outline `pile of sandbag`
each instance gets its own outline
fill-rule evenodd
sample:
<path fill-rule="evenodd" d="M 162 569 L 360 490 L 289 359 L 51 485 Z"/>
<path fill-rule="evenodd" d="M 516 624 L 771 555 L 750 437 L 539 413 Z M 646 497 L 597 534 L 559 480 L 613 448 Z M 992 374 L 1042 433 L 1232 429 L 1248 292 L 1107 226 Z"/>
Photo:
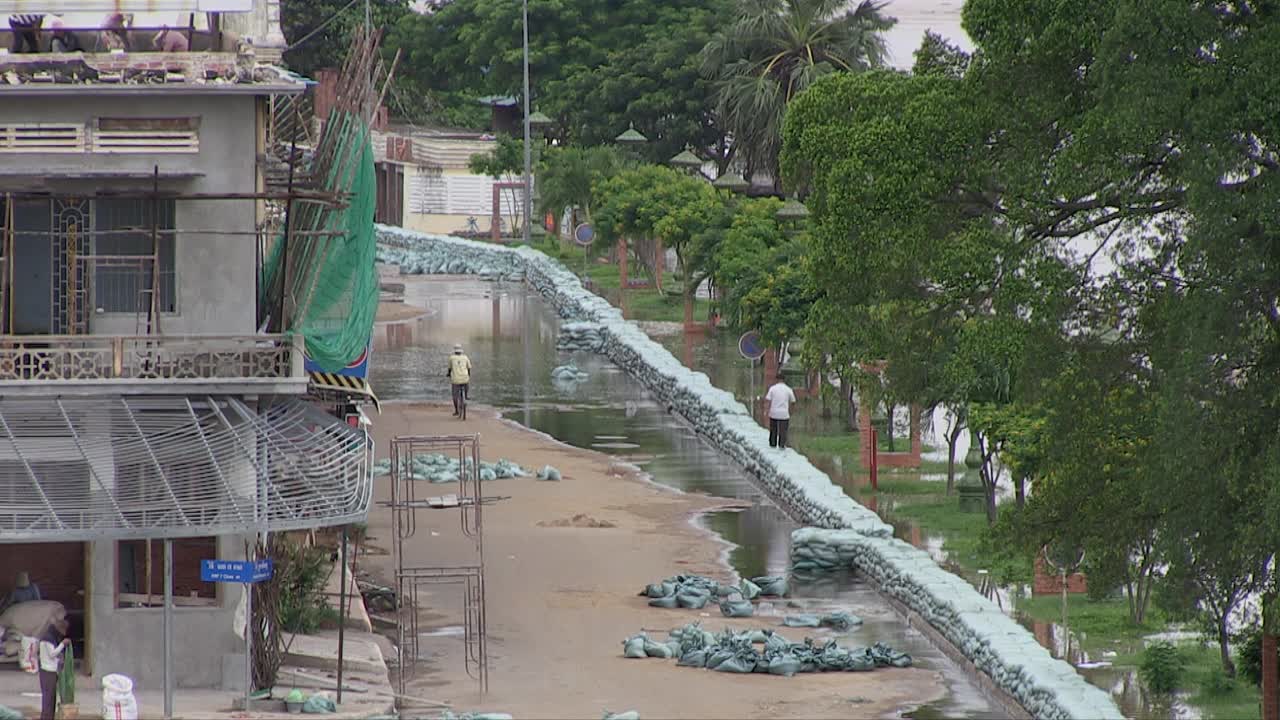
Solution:
<path fill-rule="evenodd" d="M 561 325 L 559 334 L 557 338 L 557 350 L 568 352 L 598 352 L 603 348 L 604 340 L 603 329 L 598 323 L 588 322 L 568 322 Z"/>
<path fill-rule="evenodd" d="M 412 479 L 432 483 L 449 483 L 458 481 L 464 468 L 468 473 L 472 471 L 473 464 L 470 458 L 466 458 L 463 464 L 458 459 L 441 453 L 419 453 L 412 458 L 410 470 Z M 479 474 L 482 481 L 530 476 L 529 472 L 516 463 L 505 459 L 500 459 L 494 463 L 480 462 Z M 373 471 L 375 476 L 383 476 L 391 473 L 391 459 L 385 458 L 374 463 Z"/>
<path fill-rule="evenodd" d="M 798 673 L 819 672 L 867 671 L 880 667 L 908 667 L 913 663 L 910 656 L 881 643 L 861 648 L 842 648 L 835 639 L 819 643 L 808 637 L 802 643 L 793 643 L 772 630 L 735 631 L 728 629 L 716 634 L 704 630 L 699 623 L 692 623 L 672 631 L 665 642 L 654 641 L 643 632 L 623 640 L 624 658 L 678 658 L 678 666 L 707 668 L 721 672 L 744 673 L 765 673 L 788 676 Z"/>
<path fill-rule="evenodd" d="M 676 575 L 646 586 L 638 595 L 649 598 L 649 605 L 654 607 L 669 608 L 701 609 L 711 602 L 717 602 L 722 614 L 727 617 L 751 617 L 754 611 L 751 601 L 759 597 L 782 597 L 789 591 L 784 577 L 764 576 L 751 579 L 742 579 L 738 585 L 726 585 L 707 577 L 696 575 Z"/>
<path fill-rule="evenodd" d="M 555 367 L 551 372 L 552 380 L 564 383 L 578 383 L 586 381 L 589 377 L 588 373 L 579 369 L 575 364 L 571 363 L 566 365 Z"/>

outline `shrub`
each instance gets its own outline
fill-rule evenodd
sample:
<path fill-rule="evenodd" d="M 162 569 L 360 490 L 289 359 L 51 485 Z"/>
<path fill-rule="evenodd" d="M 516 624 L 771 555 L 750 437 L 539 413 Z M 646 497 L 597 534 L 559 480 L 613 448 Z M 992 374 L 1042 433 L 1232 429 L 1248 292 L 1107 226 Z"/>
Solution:
<path fill-rule="evenodd" d="M 1171 692 L 1178 687 L 1186 665 L 1185 659 L 1173 644 L 1163 641 L 1157 641 L 1146 647 L 1142 655 L 1139 671 L 1140 677 L 1152 692 L 1164 694 Z"/>
<path fill-rule="evenodd" d="M 1236 683 L 1235 679 L 1227 676 L 1221 667 L 1215 667 L 1205 680 L 1203 687 L 1205 694 L 1212 696 L 1219 696 L 1226 695 L 1232 692 L 1236 689 Z"/>
<path fill-rule="evenodd" d="M 289 544 L 284 550 L 284 562 L 279 564 L 278 571 L 281 575 L 280 611 L 279 620 L 284 631 L 304 634 L 317 632 L 324 623 L 337 619 L 336 613 L 328 604 L 324 592 L 331 568 L 328 551 L 318 547 L 306 547 L 296 544 Z"/>
<path fill-rule="evenodd" d="M 1236 635 L 1233 639 L 1236 645 L 1236 663 L 1239 675 L 1246 681 L 1254 685 L 1261 685 L 1262 634 L 1260 626 L 1255 625 L 1245 629 Z M 1277 654 L 1280 663 L 1280 649 Z"/>

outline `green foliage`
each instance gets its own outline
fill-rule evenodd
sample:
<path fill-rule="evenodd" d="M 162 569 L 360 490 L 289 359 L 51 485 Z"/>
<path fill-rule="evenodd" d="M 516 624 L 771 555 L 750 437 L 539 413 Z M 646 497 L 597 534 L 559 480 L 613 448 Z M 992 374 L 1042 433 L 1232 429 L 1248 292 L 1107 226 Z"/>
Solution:
<path fill-rule="evenodd" d="M 886 3 L 864 0 L 851 9 L 842 0 L 737 0 L 731 21 L 714 36 L 703 51 L 703 73 L 714 81 L 716 114 L 740 148 L 749 174 L 755 171 L 767 171 L 776 181 L 783 119 L 788 103 L 819 78 L 835 72 L 855 72 L 884 65 L 886 54 L 882 33 L 896 22 L 882 12 Z"/>
<path fill-rule="evenodd" d="M 591 218 L 591 209 L 596 204 L 594 190 L 605 181 L 633 164 L 617 149 L 609 146 L 577 147 L 551 147 L 543 154 L 537 170 L 537 181 L 542 212 L 552 212 L 557 214 L 569 207 L 580 207 L 585 213 L 587 218 Z"/>
<path fill-rule="evenodd" d="M 472 155 L 468 162 L 468 167 L 471 172 L 478 175 L 484 175 L 499 180 L 515 175 L 523 173 L 523 142 L 508 135 L 499 135 L 496 140 L 496 144 L 493 150 L 488 153 Z"/>
<path fill-rule="evenodd" d="M 663 162 L 690 143 L 705 157 L 722 158 L 728 148 L 707 111 L 707 83 L 698 75 L 697 55 L 727 7 L 727 0 L 622 0 L 603 5 L 595 0 L 529 0 L 530 87 L 535 108 L 554 118 L 549 134 L 564 144 L 590 145 L 610 142 L 632 122 L 651 141 L 639 150 L 651 161 Z M 522 5 L 504 0 L 469 0 L 450 3 L 432 14 L 410 14 L 399 19 L 386 40 L 387 51 L 401 50 L 402 72 L 423 90 L 459 106 L 490 95 L 519 97 L 522 92 Z"/>
<path fill-rule="evenodd" d="M 283 561 L 277 565 L 277 571 L 281 578 L 279 621 L 283 630 L 293 633 L 314 633 L 324 624 L 337 618 L 337 613 L 329 605 L 324 593 L 327 581 L 332 568 L 329 561 L 329 552 L 323 548 L 289 544 L 284 549 Z"/>
<path fill-rule="evenodd" d="M 921 45 L 913 54 L 914 58 L 913 75 L 937 75 L 958 79 L 963 77 L 971 61 L 970 55 L 931 30 L 927 30 Z"/>
<path fill-rule="evenodd" d="M 1240 677 L 1247 682 L 1255 686 L 1260 686 L 1262 678 L 1262 629 L 1260 625 L 1253 625 L 1243 630 L 1234 637 L 1236 648 L 1236 666 Z M 1280 663 L 1280 648 L 1277 652 L 1277 662 Z"/>
<path fill-rule="evenodd" d="M 1179 688 L 1187 662 L 1177 647 L 1167 641 L 1157 641 L 1148 645 L 1143 652 L 1139 672 L 1140 676 L 1148 688 L 1155 693 L 1168 694 Z"/>
<path fill-rule="evenodd" d="M 285 62 L 293 70 L 303 75 L 313 77 L 318 69 L 341 67 L 349 47 L 353 31 L 365 23 L 364 4 L 358 3 L 344 8 L 348 3 L 344 0 L 284 0 L 281 5 L 281 29 L 290 46 L 284 55 Z M 374 28 L 386 28 L 394 25 L 402 18 L 412 14 L 408 0 L 370 0 L 370 18 Z"/>

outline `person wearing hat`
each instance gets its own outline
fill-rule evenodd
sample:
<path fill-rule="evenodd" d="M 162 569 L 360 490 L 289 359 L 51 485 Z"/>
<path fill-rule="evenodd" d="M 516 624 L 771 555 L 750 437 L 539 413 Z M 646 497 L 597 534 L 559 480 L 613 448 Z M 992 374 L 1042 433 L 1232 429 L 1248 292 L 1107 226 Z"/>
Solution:
<path fill-rule="evenodd" d="M 462 344 L 454 344 L 453 353 L 449 358 L 447 374 L 452 384 L 452 397 L 454 408 L 453 416 L 460 417 L 461 403 L 468 395 L 470 375 L 472 368 L 471 361 L 463 352 Z"/>
<path fill-rule="evenodd" d="M 17 573 L 14 589 L 9 592 L 0 603 L 0 614 L 12 606 L 24 602 L 41 600 L 42 597 L 38 586 L 31 582 L 27 571 Z"/>

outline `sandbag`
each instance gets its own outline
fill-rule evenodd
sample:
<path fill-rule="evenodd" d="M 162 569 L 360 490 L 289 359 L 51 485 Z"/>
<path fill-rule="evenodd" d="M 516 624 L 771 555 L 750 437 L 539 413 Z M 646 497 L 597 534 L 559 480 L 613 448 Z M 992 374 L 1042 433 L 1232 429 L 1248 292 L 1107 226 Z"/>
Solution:
<path fill-rule="evenodd" d="M 718 649 L 711 652 L 707 657 L 705 667 L 709 669 L 717 669 L 721 664 L 734 656 L 734 652 L 723 649 Z"/>
<path fill-rule="evenodd" d="M 623 641 L 625 658 L 646 658 L 648 656 L 645 650 L 645 642 L 647 638 L 642 634 L 630 637 Z"/>
<path fill-rule="evenodd" d="M 707 651 L 703 649 L 691 650 L 682 654 L 677 662 L 677 666 L 692 667 L 707 667 Z"/>
<path fill-rule="evenodd" d="M 716 666 L 714 670 L 721 672 L 725 672 L 745 674 L 755 672 L 756 658 L 748 655 L 733 655 Z"/>
<path fill-rule="evenodd" d="M 789 627 L 801 627 L 816 628 L 820 626 L 820 618 L 814 615 L 801 614 L 803 615 L 789 615 L 784 617 L 783 625 Z"/>
<path fill-rule="evenodd" d="M 665 659 L 673 658 L 673 653 L 670 647 L 664 643 L 660 643 L 644 638 L 643 645 L 644 652 L 647 657 L 655 657 Z"/>
<path fill-rule="evenodd" d="M 21 651 L 19 657 L 19 663 L 20 669 L 27 673 L 34 674 L 38 672 L 39 666 L 38 639 L 24 634 L 21 639 Z"/>
<path fill-rule="evenodd" d="M 692 590 L 687 590 L 680 593 L 676 596 L 677 603 L 680 607 L 688 609 L 701 609 L 705 607 L 710 599 L 710 595 L 705 593 L 699 593 Z"/>
<path fill-rule="evenodd" d="M 543 481 L 559 481 L 562 479 L 561 472 L 557 469 L 549 465 L 547 465 L 537 473 L 537 479 Z"/>
<path fill-rule="evenodd" d="M 0 720 L 24 720 L 23 715 L 17 711 L 2 705 L 0 705 Z"/>
<path fill-rule="evenodd" d="M 739 585 L 739 589 L 743 597 L 748 600 L 755 600 L 761 593 L 761 588 L 750 580 L 743 578 Z"/>
<path fill-rule="evenodd" d="M 612 713 L 605 711 L 603 716 L 603 720 L 641 720 L 638 711 L 632 710 L 620 713 Z"/>
<path fill-rule="evenodd" d="M 790 677 L 800 671 L 801 663 L 794 655 L 786 654 L 781 654 L 773 657 L 769 662 L 768 671 L 770 674 Z"/>
<path fill-rule="evenodd" d="M 653 607 L 658 607 L 668 609 L 673 609 L 678 607 L 678 600 L 676 595 L 671 595 L 652 599 L 647 604 Z"/>
<path fill-rule="evenodd" d="M 751 582 L 758 586 L 760 591 L 760 596 L 773 597 L 784 597 L 788 592 L 788 585 L 785 577 L 777 576 L 761 576 L 763 577 L 752 578 Z"/>
<path fill-rule="evenodd" d="M 36 600 L 18 603 L 6 609 L 0 616 L 0 628 L 14 628 L 24 635 L 35 637 L 40 636 L 46 628 L 54 624 L 58 621 L 66 619 L 66 609 L 60 602 L 49 600 Z"/>
<path fill-rule="evenodd" d="M 738 618 L 745 617 L 751 617 L 754 613 L 754 608 L 750 602 L 745 600 L 737 601 L 726 600 L 720 603 L 719 607 L 723 615 L 727 617 L 734 617 Z"/>
<path fill-rule="evenodd" d="M 103 677 L 102 682 L 103 691 L 102 696 L 102 717 L 114 720 L 138 720 L 138 707 L 133 691 L 133 682 L 128 676 L 117 674 L 110 674 Z"/>
<path fill-rule="evenodd" d="M 846 631 L 852 628 L 863 624 L 863 620 L 859 617 L 846 612 L 836 612 L 823 616 L 820 620 L 820 624 L 825 627 L 831 627 L 838 630 Z"/>
<path fill-rule="evenodd" d="M 326 695 L 322 693 L 317 693 L 310 696 L 304 703 L 301 711 L 306 714 L 327 714 L 336 712 L 337 707 L 334 701 Z"/>
<path fill-rule="evenodd" d="M 784 652 L 790 650 L 791 644 L 787 639 L 780 635 L 775 633 L 768 633 L 765 643 L 765 653 Z"/>

